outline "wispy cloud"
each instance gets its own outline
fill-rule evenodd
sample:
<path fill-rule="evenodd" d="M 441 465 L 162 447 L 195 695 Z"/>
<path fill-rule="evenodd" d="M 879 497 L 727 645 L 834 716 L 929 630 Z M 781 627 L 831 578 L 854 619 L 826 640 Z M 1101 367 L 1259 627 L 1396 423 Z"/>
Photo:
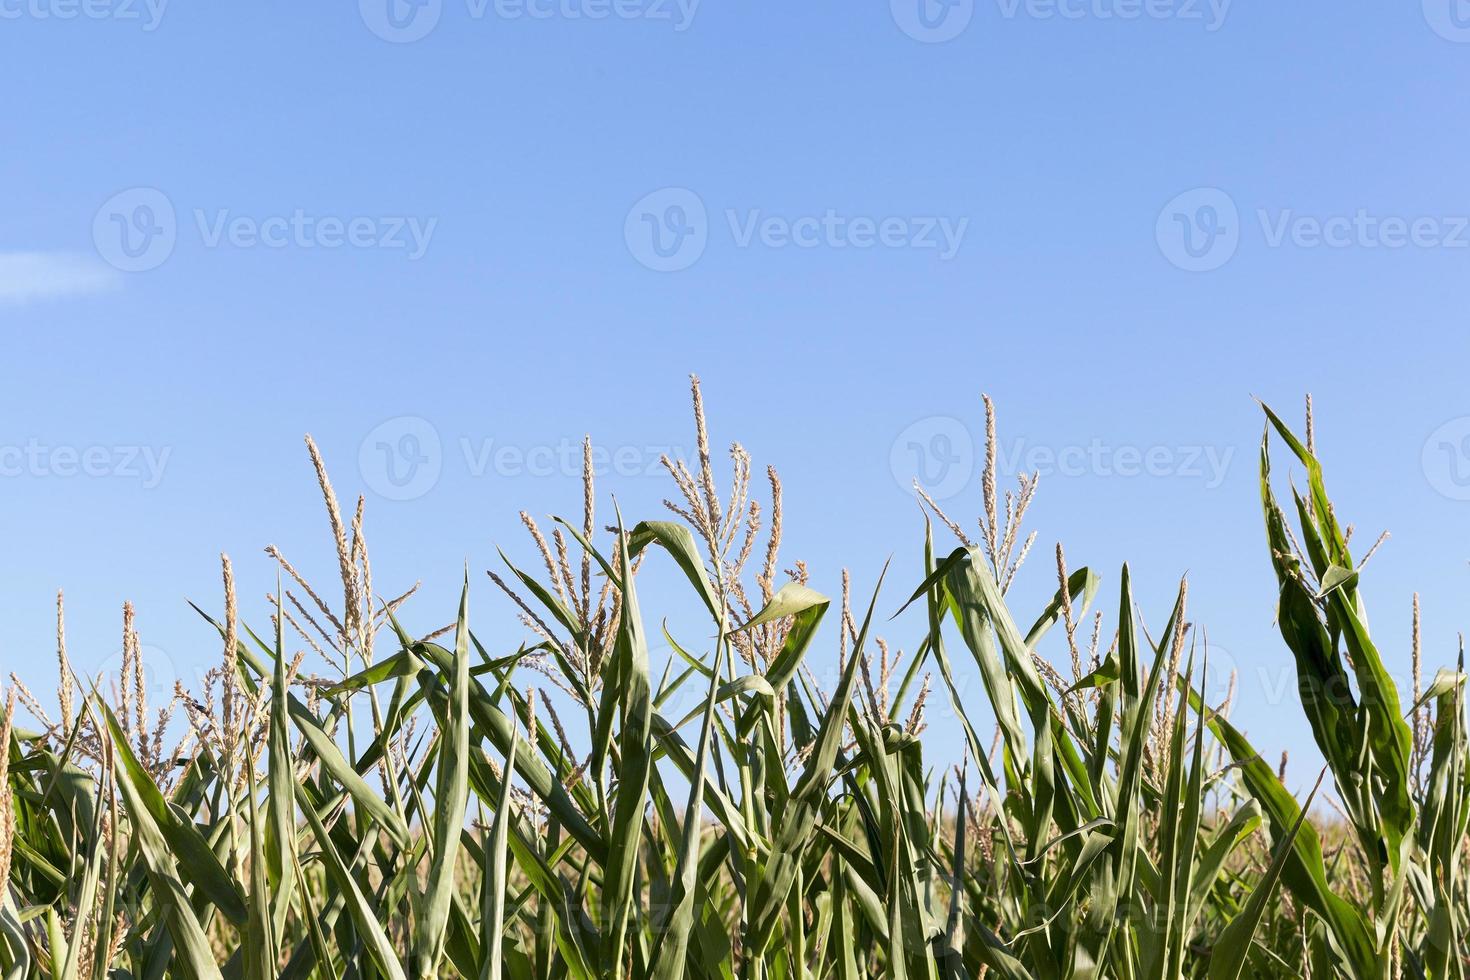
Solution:
<path fill-rule="evenodd" d="M 0 305 L 18 305 L 33 301 L 94 293 L 118 288 L 122 282 L 122 275 L 92 255 L 67 252 L 0 252 Z"/>

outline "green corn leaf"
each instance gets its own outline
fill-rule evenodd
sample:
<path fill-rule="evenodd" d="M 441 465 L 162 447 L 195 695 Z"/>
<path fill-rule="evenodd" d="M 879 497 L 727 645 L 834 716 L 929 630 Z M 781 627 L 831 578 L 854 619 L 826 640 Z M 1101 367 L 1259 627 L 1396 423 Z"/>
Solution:
<path fill-rule="evenodd" d="M 268 733 L 267 807 L 265 842 L 265 864 L 272 887 L 270 920 L 273 940 L 278 943 L 285 934 L 286 921 L 295 892 L 295 847 L 297 824 L 294 805 L 295 772 L 292 758 L 288 722 L 289 691 L 283 632 L 284 615 L 279 601 L 283 593 L 278 579 L 277 590 L 276 645 Z M 276 949 L 273 945 L 271 962 L 274 967 Z"/>
<path fill-rule="evenodd" d="M 1209 960 L 1209 980 L 1238 980 L 1252 945 L 1252 941 L 1287 862 L 1296 837 L 1306 819 L 1307 812 L 1326 773 L 1324 769 L 1289 831 L 1277 845 L 1271 864 L 1258 882 L 1244 909 L 1227 924 L 1215 945 Z"/>
<path fill-rule="evenodd" d="M 510 809 L 511 780 L 504 779 L 496 806 L 494 822 L 485 844 L 486 877 L 483 885 L 484 895 L 481 943 L 485 953 L 480 974 L 481 980 L 501 980 L 503 965 L 502 957 L 507 881 L 507 861 L 508 829 L 511 822 Z M 519 741 L 514 732 L 506 759 L 506 773 L 513 772 Z"/>
<path fill-rule="evenodd" d="M 115 757 L 120 769 L 116 780 L 132 810 L 135 806 L 144 810 L 171 853 L 175 855 L 191 881 L 227 919 L 237 924 L 245 924 L 246 908 L 244 899 L 210 846 L 193 824 L 181 819 L 168 803 L 134 753 L 110 709 L 97 698 L 95 703 L 113 737 Z"/>
<path fill-rule="evenodd" d="M 102 811 L 98 809 L 88 839 L 88 850 L 86 855 L 82 880 L 77 893 L 76 908 L 82 911 L 72 923 L 72 933 L 65 941 L 65 959 L 54 975 L 59 980 L 76 980 L 80 974 L 83 931 L 88 925 L 95 906 L 96 897 L 106 856 L 102 850 L 103 836 Z M 6 883 L 0 880 L 0 893 L 5 889 Z M 0 894 L 0 904 L 4 904 L 4 897 Z"/>
<path fill-rule="evenodd" d="M 705 571 L 700 549 L 689 529 L 682 524 L 665 521 L 645 521 L 636 525 L 628 536 L 628 547 L 630 558 L 635 557 L 650 543 L 655 542 L 664 547 L 674 559 L 694 587 L 710 614 L 717 622 L 721 616 L 717 594 Z"/>
<path fill-rule="evenodd" d="M 244 962 L 244 976 L 249 980 L 270 980 L 274 977 L 277 953 L 271 921 L 271 898 L 267 872 L 267 856 L 257 801 L 256 765 L 251 746 L 244 746 L 247 797 L 244 803 L 250 845 L 248 868 L 249 889 L 244 943 L 240 951 Z"/>
<path fill-rule="evenodd" d="M 684 976 L 689 940 L 694 930 L 696 890 L 706 772 L 714 727 L 714 712 L 724 686 L 718 684 L 727 640 L 722 636 L 717 639 L 714 661 L 711 667 L 709 691 L 702 709 L 702 720 L 689 795 L 682 821 L 682 832 L 674 874 L 675 889 L 673 910 L 668 919 L 662 940 L 659 944 L 651 975 L 654 980 L 677 980 Z"/>
<path fill-rule="evenodd" d="M 635 899 L 634 880 L 644 808 L 648 797 L 652 764 L 651 694 L 646 643 L 631 568 L 630 547 L 619 548 L 622 605 L 614 656 L 618 664 L 616 694 L 623 727 L 617 744 L 620 752 L 619 787 L 610 830 L 603 902 L 607 926 L 603 935 L 605 960 L 616 963 L 613 974 L 616 979 L 623 974 L 623 944 Z M 603 711 L 612 711 L 605 698 Z"/>
<path fill-rule="evenodd" d="M 419 977 L 436 977 L 443 954 L 458 866 L 460 831 L 464 822 L 469 790 L 469 693 L 468 576 L 466 572 L 456 625 L 456 638 L 453 662 L 449 677 L 447 709 L 443 715 L 438 740 L 438 754 L 434 792 L 433 849 L 424 892 L 423 916 L 415 935 L 414 968 Z"/>
<path fill-rule="evenodd" d="M 1282 881 L 1297 899 L 1320 916 L 1331 934 L 1333 944 L 1348 975 L 1360 980 L 1376 977 L 1377 954 L 1366 919 L 1360 910 L 1334 893 L 1329 886 L 1319 836 L 1309 821 L 1290 837 L 1290 845 L 1282 872 Z M 1288 840 L 1286 832 L 1297 824 L 1302 811 L 1275 773 L 1241 734 L 1223 718 L 1213 714 L 1207 724 L 1233 758 L 1246 785 L 1270 821 L 1274 843 L 1278 846 Z M 1190 702 L 1199 711 L 1198 693 L 1191 691 Z"/>
<path fill-rule="evenodd" d="M 801 777 L 795 786 L 765 867 L 753 883 L 751 924 L 746 941 L 753 955 L 763 955 L 795 880 L 820 807 L 824 801 L 851 706 L 857 670 L 862 657 L 883 576 L 881 574 L 854 647 L 818 732 Z"/>
<path fill-rule="evenodd" d="M 304 788 L 298 785 L 296 790 L 298 802 L 318 842 L 318 853 L 334 889 L 344 900 L 346 909 L 371 960 L 388 980 L 408 980 L 389 938 L 378 920 L 376 910 L 364 894 L 339 853 L 319 814 L 308 797 Z"/>
<path fill-rule="evenodd" d="M 763 624 L 791 617 L 791 622 L 782 647 L 765 673 L 765 678 L 774 689 L 781 689 L 793 679 L 830 604 L 830 598 L 798 583 L 790 582 L 781 587 L 761 611 L 733 632 L 742 632 Z"/>
<path fill-rule="evenodd" d="M 175 828 L 175 839 L 181 842 L 189 841 L 189 851 L 182 850 L 164 833 L 164 825 L 177 823 L 165 808 L 161 796 L 130 750 L 126 736 L 109 707 L 96 697 L 96 705 L 105 720 L 119 769 L 117 782 L 131 818 L 134 838 L 174 948 L 174 966 L 183 976 L 197 980 L 223 980 L 206 937 L 181 879 L 179 860 L 192 879 L 203 882 L 219 865 L 206 845 L 202 855 L 192 843 L 203 843 L 189 827 L 188 834 Z M 224 897 L 238 903 L 242 921 L 245 917 L 243 901 L 231 885 Z"/>

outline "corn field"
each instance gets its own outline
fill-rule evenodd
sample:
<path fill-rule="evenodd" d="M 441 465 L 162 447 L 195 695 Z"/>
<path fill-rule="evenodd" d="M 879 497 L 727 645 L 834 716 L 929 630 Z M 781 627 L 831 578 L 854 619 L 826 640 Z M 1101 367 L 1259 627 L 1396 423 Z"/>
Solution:
<path fill-rule="evenodd" d="M 633 524 L 597 498 L 589 444 L 582 515 L 539 521 L 522 513 L 529 539 L 494 569 L 469 571 L 449 626 L 422 637 L 404 629 L 401 613 L 424 598 L 374 592 L 361 506 L 345 515 L 314 443 L 307 442 L 328 515 L 342 590 L 313 587 L 275 547 L 274 617 L 253 627 L 238 616 L 234 569 L 223 558 L 223 602 L 200 603 L 201 635 L 221 651 L 203 686 L 149 706 L 132 609 L 125 610 L 121 676 L 82 677 L 71 669 L 58 597 L 57 690 L 37 697 L 38 677 L 11 675 L 0 743 L 0 976 L 18 978 L 477 978 L 483 980 L 906 978 L 1463 978 L 1470 962 L 1463 661 L 1421 682 L 1419 642 L 1370 636 L 1363 566 L 1332 506 L 1309 426 L 1300 436 L 1268 408 L 1259 461 L 1266 566 L 1276 578 L 1280 658 L 1295 665 L 1294 696 L 1326 764 L 1311 797 L 1295 798 L 1278 767 L 1202 694 L 1211 651 L 1205 631 L 1188 621 L 1186 584 L 1160 609 L 1142 610 L 1126 566 L 1114 574 L 1029 556 L 1035 536 L 1022 526 L 1038 480 L 998 486 L 993 406 L 984 403 L 990 448 L 974 517 L 954 518 L 923 494 L 922 581 L 849 583 L 819 593 L 804 563 L 781 564 L 782 487 L 774 469 L 760 477 L 738 443 L 716 466 L 695 381 L 696 458 L 664 461 L 671 489 L 665 512 Z M 678 637 L 639 599 L 639 573 L 658 564 L 681 584 L 706 627 Z M 505 594 L 521 617 L 492 631 L 527 637 L 517 649 L 491 649 L 476 636 L 478 595 Z M 957 720 L 965 744 L 926 759 L 925 714 L 939 704 Z M 1006 594 L 1022 570 L 1056 584 L 1044 609 L 1012 609 Z M 1415 691 L 1402 696 L 1385 663 L 1413 660 Z M 1271 473 L 1272 452 L 1299 477 Z"/>

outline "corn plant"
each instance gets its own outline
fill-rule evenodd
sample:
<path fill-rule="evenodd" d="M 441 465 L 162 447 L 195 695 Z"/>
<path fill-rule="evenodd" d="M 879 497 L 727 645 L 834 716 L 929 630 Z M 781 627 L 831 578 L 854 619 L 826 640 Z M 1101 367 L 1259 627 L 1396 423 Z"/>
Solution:
<path fill-rule="evenodd" d="M 404 625 L 414 590 L 389 598 L 374 591 L 361 504 L 345 519 L 320 452 L 307 439 L 341 575 L 341 602 L 328 602 L 278 549 L 268 629 L 242 623 L 228 557 L 221 610 L 196 607 L 221 652 L 203 687 L 150 707 L 134 610 L 125 609 L 121 675 L 83 679 L 72 670 L 58 597 L 58 695 L 45 706 L 13 675 L 0 734 L 0 971 L 4 978 L 477 978 L 481 980 L 984 978 L 1465 977 L 1467 792 L 1463 662 L 1421 685 L 1416 599 L 1412 699 L 1405 706 L 1367 624 L 1364 559 L 1354 562 L 1313 449 L 1268 408 L 1260 480 L 1270 566 L 1280 589 L 1276 617 L 1325 771 L 1300 801 L 1220 705 L 1205 699 L 1210 643 L 1188 619 L 1188 586 L 1144 602 L 1124 566 L 1109 591 L 1093 568 L 1070 569 L 1059 544 L 1052 598 L 1027 617 L 1007 597 L 1036 540 L 1022 528 L 1036 476 L 1003 493 L 996 474 L 994 407 L 985 402 L 989 446 L 976 529 L 968 530 L 920 492 L 925 514 L 920 580 L 818 591 L 804 563 L 781 569 L 782 483 L 771 469 L 759 495 L 749 454 L 735 444 L 722 493 L 695 381 L 696 458 L 664 461 L 674 492 L 657 520 L 599 522 L 590 444 L 585 451 L 583 515 L 544 526 L 524 513 L 534 563 L 503 559 L 483 580 L 466 574 L 455 616 L 424 635 Z M 645 566 L 681 580 L 705 626 L 678 635 L 638 599 Z M 486 646 L 478 596 L 507 596 L 527 639 L 512 650 Z M 1278 501 L 1267 454 L 1275 437 L 1305 472 L 1307 490 Z M 925 760 L 926 713 L 945 702 L 963 743 Z"/>

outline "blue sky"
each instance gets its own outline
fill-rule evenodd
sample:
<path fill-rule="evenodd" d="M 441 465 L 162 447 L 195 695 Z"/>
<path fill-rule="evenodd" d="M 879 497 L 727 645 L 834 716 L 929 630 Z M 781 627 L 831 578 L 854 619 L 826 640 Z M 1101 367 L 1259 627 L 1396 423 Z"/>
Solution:
<path fill-rule="evenodd" d="M 1012 595 L 1028 622 L 1052 587 L 1051 546 L 1101 571 L 1111 617 L 1120 562 L 1131 560 L 1146 617 L 1161 624 L 1177 577 L 1190 574 L 1192 614 L 1243 674 L 1238 718 L 1266 753 L 1313 757 L 1299 709 L 1262 693 L 1287 658 L 1276 633 L 1254 471 L 1263 397 L 1295 420 L 1305 390 L 1316 395 L 1320 446 L 1340 511 L 1367 539 L 1392 529 L 1365 582 L 1374 627 L 1391 663 L 1406 671 L 1410 594 L 1423 593 L 1428 660 L 1447 663 L 1466 617 L 1470 396 L 1466 391 L 1467 137 L 1470 13 L 1438 0 L 1419 5 L 1006 0 L 789 5 L 649 0 L 430 0 L 425 7 L 265 3 L 241 9 L 172 0 L 0 0 L 5 152 L 0 155 L 0 311 L 9 344 L 1 441 L 0 662 L 48 683 L 54 589 L 67 589 L 72 655 L 86 669 L 115 655 L 122 600 L 135 600 L 145 647 L 187 679 L 218 647 L 183 598 L 218 606 L 218 552 L 235 556 L 246 614 L 259 623 L 274 572 L 261 547 L 272 542 L 324 582 L 335 565 L 301 434 L 316 436 L 344 497 L 366 492 L 375 576 L 384 591 L 425 582 L 410 619 L 426 629 L 448 619 L 466 560 L 481 633 L 506 646 L 522 634 L 483 576 L 500 546 L 531 563 L 515 512 L 574 512 L 580 489 L 563 453 L 588 431 L 618 469 L 600 482 L 632 519 L 656 515 L 668 483 L 646 475 L 661 450 L 691 448 L 686 374 L 703 376 L 717 445 L 737 438 L 786 481 L 787 557 L 807 560 L 818 588 L 834 592 L 844 565 L 865 591 L 892 554 L 891 610 L 916 581 L 920 526 L 906 483 L 918 458 L 967 520 L 978 512 L 977 472 L 964 461 L 982 430 L 981 391 L 996 398 L 1007 454 L 1046 471 L 1030 520 L 1039 542 Z M 379 445 L 433 463 L 407 489 L 391 480 Z M 909 647 L 920 625 L 900 621 L 884 630 Z"/>

